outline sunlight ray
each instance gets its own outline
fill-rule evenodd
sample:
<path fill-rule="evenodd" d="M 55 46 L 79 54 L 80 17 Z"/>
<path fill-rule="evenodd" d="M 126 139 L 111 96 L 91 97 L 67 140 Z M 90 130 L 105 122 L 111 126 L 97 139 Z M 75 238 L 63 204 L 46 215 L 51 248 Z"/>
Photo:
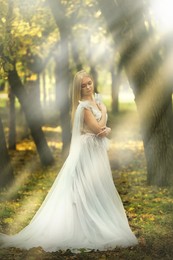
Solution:
<path fill-rule="evenodd" d="M 165 33 L 173 31 L 173 16 L 172 14 L 173 4 L 172 0 L 153 0 L 150 5 L 151 5 L 151 11 L 156 21 L 157 28 L 161 33 L 165 34 Z"/>

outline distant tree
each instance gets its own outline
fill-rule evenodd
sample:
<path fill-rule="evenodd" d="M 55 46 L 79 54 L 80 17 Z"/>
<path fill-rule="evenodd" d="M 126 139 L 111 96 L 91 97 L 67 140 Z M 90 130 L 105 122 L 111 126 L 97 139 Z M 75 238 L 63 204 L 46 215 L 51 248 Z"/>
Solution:
<path fill-rule="evenodd" d="M 165 38 L 158 41 L 156 41 L 157 38 L 152 27 L 148 9 L 148 1 L 128 0 L 109 0 L 109 2 L 102 0 L 97 0 L 98 3 L 107 23 L 108 28 L 120 53 L 120 68 L 124 67 L 131 87 L 133 90 L 135 96 L 135 100 L 140 120 L 142 137 L 147 165 L 147 178 L 148 184 L 161 186 L 173 184 L 173 176 L 172 172 L 173 166 L 173 161 L 172 132 L 171 121 L 173 120 L 172 109 L 172 80 L 171 75 L 167 73 L 164 67 L 168 55 L 170 46 Z M 165 48 L 165 44 L 169 47 L 168 49 Z"/>
<path fill-rule="evenodd" d="M 9 88 L 9 95 L 8 93 L 9 97 L 9 126 L 8 143 L 8 148 L 12 150 L 15 150 L 16 148 L 16 117 L 15 100 L 15 96 L 11 90 L 11 88 Z"/>
<path fill-rule="evenodd" d="M 60 112 L 60 122 L 62 129 L 62 140 L 63 144 L 62 153 L 66 156 L 68 152 L 71 137 L 70 110 L 69 89 L 71 76 L 71 72 L 69 68 L 69 39 L 71 32 L 71 25 L 67 16 L 66 15 L 66 6 L 60 1 L 54 0 L 50 0 L 49 3 L 50 8 L 58 28 L 60 33 L 59 47 L 55 56 L 56 66 L 55 72 L 56 78 L 56 95 L 57 107 Z"/>
<path fill-rule="evenodd" d="M 24 113 L 34 141 L 41 161 L 42 165 L 49 165 L 53 163 L 54 161 L 52 154 L 48 145 L 45 137 L 41 127 L 42 126 L 40 123 L 39 118 L 37 118 L 37 113 L 34 112 L 38 109 L 37 108 L 32 102 L 32 98 L 27 93 L 21 81 L 14 64 L 13 69 L 8 71 L 8 80 L 14 94 L 15 94 L 19 101 L 22 107 Z"/>
<path fill-rule="evenodd" d="M 23 76 L 25 75 L 32 76 L 34 73 L 37 74 L 44 69 L 46 63 L 49 59 L 49 51 L 52 51 L 52 47 L 57 42 L 53 40 L 53 36 L 49 41 L 48 27 L 53 25 L 47 23 L 43 18 L 44 16 L 48 16 L 47 12 L 42 13 L 42 9 L 38 14 L 33 13 L 33 8 L 37 6 L 41 8 L 39 0 L 37 0 L 33 3 L 28 3 L 24 0 L 23 3 L 19 1 L 8 0 L 3 6 L 2 18 L 0 22 L 0 34 L 1 44 L 0 42 L 1 53 L 1 57 L 0 61 L 8 78 L 12 93 L 18 98 L 24 113 L 39 155 L 42 165 L 50 165 L 54 160 L 50 148 L 49 148 L 45 137 L 41 127 L 43 123 L 41 112 L 41 109 L 38 105 L 38 100 L 34 102 L 36 100 L 23 83 Z M 43 32 L 50 49 L 42 45 L 43 39 L 41 39 Z M 42 51 L 44 51 L 45 56 L 44 63 L 40 57 Z M 44 28 L 41 27 L 43 22 L 45 26 Z M 43 16 L 42 19 L 38 19 L 39 16 Z M 46 53 L 42 48 L 44 47 L 47 51 Z M 49 17 L 49 21 L 51 21 L 51 17 Z M 1 25 L 3 23 L 3 28 Z"/>
<path fill-rule="evenodd" d="M 13 168 L 12 168 L 10 156 L 9 156 L 7 147 L 6 142 L 3 126 L 1 118 L 0 119 L 0 188 L 4 188 L 10 185 L 11 185 L 14 180 Z"/>
<path fill-rule="evenodd" d="M 117 71 L 115 61 L 114 64 L 113 63 L 110 69 L 111 75 L 111 82 L 112 82 L 111 86 L 112 100 L 111 109 L 112 113 L 117 113 L 119 110 L 119 96 L 120 80 L 121 76 L 120 75 Z"/>

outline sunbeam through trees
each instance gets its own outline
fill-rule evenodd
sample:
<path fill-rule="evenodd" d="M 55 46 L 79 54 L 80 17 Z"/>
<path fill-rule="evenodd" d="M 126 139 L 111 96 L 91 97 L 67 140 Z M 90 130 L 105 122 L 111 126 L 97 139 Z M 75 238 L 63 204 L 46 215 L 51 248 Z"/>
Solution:
<path fill-rule="evenodd" d="M 26 211 L 27 216 L 27 207 L 31 207 L 33 213 L 45 195 L 39 192 L 40 186 L 47 171 L 52 182 L 59 166 L 68 156 L 72 132 L 71 111 L 71 91 L 73 77 L 78 70 L 84 69 L 92 74 L 95 83 L 94 92 L 102 94 L 102 98 L 108 107 L 109 123 L 113 129 L 110 142 L 110 159 L 115 183 L 118 179 L 119 187 L 126 201 L 126 193 L 120 184 L 128 186 L 128 179 L 135 181 L 139 176 L 139 183 L 134 185 L 145 186 L 145 192 L 151 194 L 156 189 L 157 196 L 156 200 L 163 199 L 162 194 L 169 194 L 171 203 L 171 192 L 173 184 L 173 111 L 172 104 L 173 82 L 173 21 L 172 10 L 173 4 L 171 0 L 80 0 L 0 0 L 0 139 L 0 194 L 3 202 L 13 200 L 22 205 L 18 212 Z M 135 204 L 135 194 L 133 200 L 134 205 L 127 204 L 127 209 L 131 208 L 129 217 L 135 226 L 141 225 L 141 220 L 135 216 L 134 208 L 139 214 L 143 214 L 139 205 L 142 198 L 142 190 L 140 195 L 136 198 L 138 205 Z M 22 189 L 32 178 L 29 194 L 38 190 L 38 198 L 30 197 L 26 199 Z M 6 227 L 5 218 L 14 218 L 14 213 L 6 214 L 6 204 L 2 210 L 0 223 Z M 29 168 L 36 172 L 36 176 L 41 178 L 40 184 L 36 182 Z M 131 181 L 128 192 L 132 194 L 133 186 Z M 23 220 L 18 217 L 19 226 Z M 163 203 L 159 212 L 164 211 Z M 47 191 L 51 183 L 45 185 Z M 143 238 L 140 226 L 139 235 Z M 147 238 L 147 226 L 144 232 Z M 158 218 L 150 212 L 154 219 Z M 141 241 L 142 246 L 147 245 Z"/>

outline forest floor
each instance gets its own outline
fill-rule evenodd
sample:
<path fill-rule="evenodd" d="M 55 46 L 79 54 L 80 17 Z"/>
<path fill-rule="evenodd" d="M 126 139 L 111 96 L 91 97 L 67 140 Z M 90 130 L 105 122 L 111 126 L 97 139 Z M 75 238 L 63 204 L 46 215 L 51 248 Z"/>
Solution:
<path fill-rule="evenodd" d="M 118 259 L 128 260 L 173 259 L 173 188 L 160 188 L 152 186 L 147 186 L 146 179 L 146 166 L 141 138 L 137 120 L 137 116 L 132 116 L 125 115 L 120 118 L 115 118 L 116 122 L 112 135 L 110 143 L 109 155 L 114 182 L 123 202 L 131 228 L 138 238 L 139 243 L 136 247 L 122 248 L 117 248 L 111 251 L 97 252 L 82 252 L 78 254 L 74 254 L 69 251 L 63 252 L 46 253 L 40 248 L 34 248 L 30 250 L 22 250 L 14 248 L 0 249 L 0 260 L 22 260 L 63 259 L 68 260 L 77 259 L 85 260 L 89 259 L 110 260 Z M 63 163 L 61 152 L 60 132 L 58 128 L 45 127 L 44 130 L 49 144 L 56 159 L 56 163 L 52 167 L 41 168 L 36 150 L 31 138 L 25 139 L 21 141 L 17 144 L 17 152 L 11 152 L 12 162 L 15 170 L 16 182 L 15 186 L 10 189 L 1 192 L 0 209 L 0 232 L 7 233 L 16 233 L 26 225 L 32 217 L 46 195 Z M 114 121 L 112 117 L 109 122 Z"/>

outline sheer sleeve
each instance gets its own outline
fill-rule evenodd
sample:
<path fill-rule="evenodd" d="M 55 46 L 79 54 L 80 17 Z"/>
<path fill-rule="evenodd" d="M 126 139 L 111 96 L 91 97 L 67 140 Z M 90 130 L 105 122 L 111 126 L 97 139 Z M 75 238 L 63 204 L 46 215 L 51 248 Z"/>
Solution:
<path fill-rule="evenodd" d="M 89 109 L 89 107 L 88 102 L 83 102 L 79 101 L 79 104 L 76 110 L 73 124 L 72 133 L 72 137 L 71 141 L 70 152 L 74 151 L 75 149 L 76 153 L 80 148 L 80 141 L 81 131 L 83 127 L 84 119 L 84 108 Z"/>

